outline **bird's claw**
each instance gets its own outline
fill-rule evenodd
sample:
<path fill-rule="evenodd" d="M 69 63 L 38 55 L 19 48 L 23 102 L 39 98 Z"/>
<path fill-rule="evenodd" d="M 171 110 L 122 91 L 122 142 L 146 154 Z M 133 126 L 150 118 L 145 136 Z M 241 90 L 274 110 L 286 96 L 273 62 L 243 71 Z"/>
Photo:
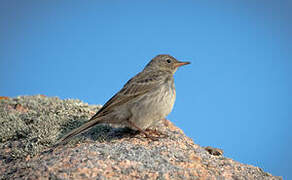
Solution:
<path fill-rule="evenodd" d="M 162 132 L 157 130 L 158 129 L 146 129 L 146 133 L 147 132 L 151 134 L 154 134 L 161 138 L 165 138 L 169 136 L 168 135 L 163 133 Z"/>

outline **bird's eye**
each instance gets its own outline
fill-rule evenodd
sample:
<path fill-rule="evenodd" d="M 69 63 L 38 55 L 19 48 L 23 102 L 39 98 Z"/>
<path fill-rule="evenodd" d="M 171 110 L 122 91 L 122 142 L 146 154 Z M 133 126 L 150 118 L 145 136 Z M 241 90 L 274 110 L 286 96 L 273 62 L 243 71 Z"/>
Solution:
<path fill-rule="evenodd" d="M 166 63 L 171 63 L 171 60 L 169 59 L 165 60 L 168 62 Z"/>

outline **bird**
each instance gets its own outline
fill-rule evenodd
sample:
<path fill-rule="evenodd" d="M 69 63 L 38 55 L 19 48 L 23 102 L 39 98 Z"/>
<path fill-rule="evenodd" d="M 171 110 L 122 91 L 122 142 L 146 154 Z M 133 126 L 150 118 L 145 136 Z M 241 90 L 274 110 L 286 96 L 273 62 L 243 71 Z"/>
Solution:
<path fill-rule="evenodd" d="M 57 143 L 66 142 L 71 138 L 85 131 L 98 124 L 103 123 L 123 125 L 143 133 L 147 137 L 153 140 L 157 140 L 154 137 L 149 135 L 146 131 L 148 129 L 155 126 L 160 120 L 165 119 L 168 114 L 172 111 L 176 97 L 176 93 L 173 76 L 179 67 L 185 65 L 190 64 L 190 62 L 183 62 L 178 60 L 172 56 L 167 54 L 162 54 L 156 56 L 146 65 L 144 69 L 128 81 L 121 90 L 116 93 L 113 97 L 106 102 L 102 108 L 85 123 L 79 127 L 73 130 L 61 138 Z"/>

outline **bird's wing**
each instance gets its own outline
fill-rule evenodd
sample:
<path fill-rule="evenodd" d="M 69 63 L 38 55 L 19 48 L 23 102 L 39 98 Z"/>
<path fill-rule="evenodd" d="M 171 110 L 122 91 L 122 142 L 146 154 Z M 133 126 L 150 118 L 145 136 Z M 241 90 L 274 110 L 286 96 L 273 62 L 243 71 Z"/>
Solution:
<path fill-rule="evenodd" d="M 63 142 L 80 133 L 88 129 L 101 122 L 103 118 L 102 117 L 109 113 L 113 110 L 113 108 L 123 104 L 150 91 L 151 90 L 159 87 L 160 83 L 163 83 L 165 76 L 162 76 L 161 73 L 155 72 L 157 73 L 150 73 L 152 74 L 141 72 L 127 82 L 122 89 L 107 102 L 91 119 L 81 126 L 73 130 L 61 138 L 56 144 L 56 146 L 62 142 Z"/>
<path fill-rule="evenodd" d="M 141 72 L 127 82 L 121 90 L 116 94 L 108 101 L 106 103 L 91 119 L 91 120 L 105 115 L 111 112 L 111 110 L 115 107 L 125 103 L 148 92 L 153 89 L 158 88 L 161 83 L 163 83 L 165 76 L 162 76 L 161 72 L 153 72 L 149 73 Z"/>

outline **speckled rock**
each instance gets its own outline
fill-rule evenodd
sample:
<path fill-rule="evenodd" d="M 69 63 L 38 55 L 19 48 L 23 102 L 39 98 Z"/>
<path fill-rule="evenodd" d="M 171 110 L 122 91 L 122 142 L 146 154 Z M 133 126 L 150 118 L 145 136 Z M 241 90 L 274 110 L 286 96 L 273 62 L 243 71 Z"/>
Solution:
<path fill-rule="evenodd" d="M 143 134 L 138 134 L 126 128 L 118 127 L 112 127 L 108 125 L 99 125 L 84 133 L 74 138 L 67 144 L 52 148 L 55 142 L 66 133 L 88 120 L 101 106 L 92 106 L 77 100 L 61 100 L 57 98 L 51 98 L 40 96 L 25 96 L 14 98 L 0 98 L 0 178 L 5 179 L 239 179 L 283 179 L 262 171 L 259 167 L 239 163 L 218 153 L 211 153 L 210 148 L 203 148 L 196 144 L 168 120 L 164 120 L 159 126 L 159 130 L 168 136 L 155 141 L 145 138 Z"/>

